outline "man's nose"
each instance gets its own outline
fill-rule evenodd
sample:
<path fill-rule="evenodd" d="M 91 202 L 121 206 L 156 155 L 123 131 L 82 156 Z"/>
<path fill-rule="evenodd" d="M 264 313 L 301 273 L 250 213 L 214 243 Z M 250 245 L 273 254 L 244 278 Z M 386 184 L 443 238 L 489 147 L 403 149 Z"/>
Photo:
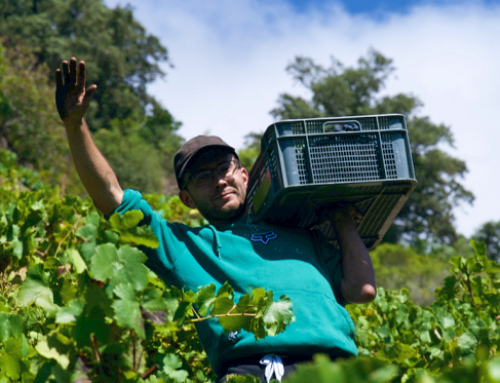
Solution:
<path fill-rule="evenodd" d="M 228 183 L 226 175 L 222 175 L 218 173 L 220 172 L 214 171 L 212 174 L 213 179 L 213 183 L 217 186 L 224 186 L 228 185 Z"/>

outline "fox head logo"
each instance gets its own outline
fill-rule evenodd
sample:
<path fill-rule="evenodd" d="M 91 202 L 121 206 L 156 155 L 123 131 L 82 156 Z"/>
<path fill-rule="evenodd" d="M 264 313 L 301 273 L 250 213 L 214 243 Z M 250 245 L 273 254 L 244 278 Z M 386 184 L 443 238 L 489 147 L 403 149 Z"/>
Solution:
<path fill-rule="evenodd" d="M 268 244 L 270 240 L 276 239 L 278 237 L 276 233 L 273 231 L 267 231 L 269 232 L 262 233 L 258 233 L 252 234 L 250 238 L 252 241 L 259 242 L 259 241 L 266 245 Z"/>

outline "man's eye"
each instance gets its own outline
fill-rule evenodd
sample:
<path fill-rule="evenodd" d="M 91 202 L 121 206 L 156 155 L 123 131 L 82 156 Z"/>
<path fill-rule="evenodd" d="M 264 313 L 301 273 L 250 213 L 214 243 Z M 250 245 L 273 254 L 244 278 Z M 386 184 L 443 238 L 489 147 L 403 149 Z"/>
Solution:
<path fill-rule="evenodd" d="M 194 177 L 195 184 L 196 183 L 202 183 L 207 181 L 210 180 L 211 176 L 211 171 L 204 171 L 199 173 Z"/>
<path fill-rule="evenodd" d="M 231 163 L 229 162 L 227 163 L 223 163 L 218 167 L 218 171 L 223 174 L 227 173 L 230 167 Z"/>

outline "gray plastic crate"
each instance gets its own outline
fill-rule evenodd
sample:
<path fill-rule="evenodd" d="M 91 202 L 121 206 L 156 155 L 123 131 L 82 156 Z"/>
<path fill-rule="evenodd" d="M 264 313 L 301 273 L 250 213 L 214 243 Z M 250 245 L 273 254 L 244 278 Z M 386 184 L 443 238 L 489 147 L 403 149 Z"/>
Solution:
<path fill-rule="evenodd" d="M 262 139 L 261 152 L 250 173 L 248 201 L 253 219 L 290 227 L 315 227 L 323 231 L 331 240 L 335 240 L 333 231 L 328 222 L 324 223 L 324 211 L 340 202 L 352 203 L 364 217 L 357 229 L 369 249 L 380 241 L 417 184 L 415 177 L 405 117 L 401 114 L 380 115 L 291 120 L 278 122 L 268 127 Z"/>

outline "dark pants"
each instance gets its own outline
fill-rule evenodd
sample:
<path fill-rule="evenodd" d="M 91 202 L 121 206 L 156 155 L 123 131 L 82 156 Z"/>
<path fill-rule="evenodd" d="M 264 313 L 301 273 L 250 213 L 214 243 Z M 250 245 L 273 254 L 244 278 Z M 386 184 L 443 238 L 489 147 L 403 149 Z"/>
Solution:
<path fill-rule="evenodd" d="M 263 383 L 267 383 L 265 373 L 266 366 L 261 364 L 260 363 L 260 358 L 248 357 L 250 358 L 244 358 L 233 360 L 229 363 L 225 364 L 221 373 L 215 383 L 227 383 L 233 375 L 244 376 L 249 374 L 258 377 Z M 312 356 L 289 356 L 278 354 L 282 360 L 285 372 L 284 377 L 295 371 L 297 364 L 312 361 Z M 275 379 L 274 375 L 271 379 Z"/>

